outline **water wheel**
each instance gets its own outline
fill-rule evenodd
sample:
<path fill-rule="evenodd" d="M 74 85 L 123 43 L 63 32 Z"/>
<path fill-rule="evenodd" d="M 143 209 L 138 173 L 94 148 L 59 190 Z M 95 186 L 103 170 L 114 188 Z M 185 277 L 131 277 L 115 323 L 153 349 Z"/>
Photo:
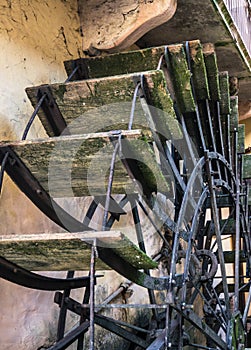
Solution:
<path fill-rule="evenodd" d="M 50 218 L 65 229 L 69 233 L 9 236 L 1 236 L 1 277 L 30 288 L 56 290 L 55 301 L 60 307 L 57 340 L 50 350 L 65 349 L 76 341 L 78 350 L 83 349 L 85 334 L 89 335 L 89 349 L 96 348 L 94 336 L 96 324 L 127 340 L 128 349 L 241 349 L 245 347 L 246 328 L 251 297 L 250 280 L 249 189 L 250 157 L 244 154 L 244 128 L 238 125 L 238 97 L 230 96 L 228 72 L 219 73 L 214 48 L 209 45 L 202 46 L 198 40 L 188 43 L 66 62 L 64 64 L 69 75 L 68 82 L 27 88 L 27 93 L 35 108 L 31 123 L 37 113 L 49 135 L 48 139 L 5 143 L 0 144 L 0 156 L 2 167 L 29 198 Z M 111 304 L 95 305 L 95 284 L 99 283 L 98 269 L 111 268 L 127 279 L 117 292 L 126 291 L 131 284 L 140 285 L 148 291 L 148 302 L 143 305 L 117 305 Z M 151 311 L 144 325 L 125 322 L 100 314 L 100 309 L 109 308 L 142 308 Z M 46 270 L 69 270 L 66 279 L 49 278 L 30 272 Z M 79 325 L 65 334 L 66 315 L 69 310 L 79 316 Z M 86 211 L 76 215 L 73 198 L 90 198 Z M 70 293 L 73 288 L 85 288 L 82 303 L 71 297 Z M 74 278 L 74 270 L 82 270 L 84 263 L 89 269 L 89 276 Z M 67 208 L 61 207 L 66 197 L 71 199 Z M 24 139 L 30 127 L 30 122 L 24 134 Z"/>

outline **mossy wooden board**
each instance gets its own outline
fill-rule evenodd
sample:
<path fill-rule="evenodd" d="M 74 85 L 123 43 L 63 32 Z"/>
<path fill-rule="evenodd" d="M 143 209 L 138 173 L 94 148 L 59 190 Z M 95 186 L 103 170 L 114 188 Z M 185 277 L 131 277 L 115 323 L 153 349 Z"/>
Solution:
<path fill-rule="evenodd" d="M 251 179 L 251 154 L 243 154 L 242 157 L 242 175 L 243 179 Z"/>
<path fill-rule="evenodd" d="M 222 115 L 225 115 L 230 114 L 231 110 L 230 105 L 230 101 L 229 82 L 229 77 L 228 72 L 224 71 L 219 73 L 220 92 L 220 111 Z"/>
<path fill-rule="evenodd" d="M 203 47 L 204 60 L 206 68 L 210 95 L 210 99 L 214 101 L 219 101 L 220 99 L 220 91 L 219 78 L 219 74 L 216 54 L 214 49 L 213 44 L 204 44 Z"/>
<path fill-rule="evenodd" d="M 239 124 L 238 127 L 238 143 L 237 152 L 240 154 L 245 153 L 245 124 Z"/>
<path fill-rule="evenodd" d="M 75 67 L 79 67 L 77 73 L 73 76 L 73 80 L 79 80 L 84 79 L 105 77 L 115 75 L 128 74 L 130 73 L 148 71 L 157 69 L 158 64 L 161 57 L 165 50 L 165 47 L 161 46 L 161 47 L 148 48 L 141 50 L 137 50 L 126 52 L 117 53 L 109 55 L 89 58 L 82 58 L 74 60 L 66 61 L 64 63 L 67 75 L 70 75 Z"/>
<path fill-rule="evenodd" d="M 127 75 L 119 76 L 66 83 L 60 83 L 48 85 L 58 107 L 66 123 L 67 127 L 66 132 L 72 134 L 80 134 L 112 130 L 127 129 L 129 123 L 135 86 L 141 79 L 141 74 L 129 74 Z M 169 133 L 173 138 L 180 137 L 180 129 L 173 108 L 172 101 L 166 87 L 164 75 L 162 71 L 144 72 L 144 77 L 151 82 L 151 88 L 150 92 L 152 99 L 153 106 L 161 112 L 166 119 L 160 124 L 165 126 L 166 131 L 170 129 Z M 140 128 L 144 130 L 150 130 L 143 110 L 139 101 L 137 99 L 132 128 L 135 129 Z M 39 110 L 38 115 L 49 136 L 54 136 L 47 118 L 42 109 Z M 37 105 L 37 93 L 40 87 L 33 87 L 25 89 L 34 107 Z"/>
<path fill-rule="evenodd" d="M 192 79 L 194 84 L 195 92 L 197 100 L 202 100 L 209 99 L 210 95 L 209 94 L 209 88 L 208 84 L 207 73 L 202 49 L 202 45 L 201 45 L 199 40 L 195 40 L 193 41 L 189 41 L 189 47 L 191 63 Z"/>
<path fill-rule="evenodd" d="M 110 137 L 115 137 L 114 142 L 120 142 L 119 150 L 128 158 L 132 158 L 140 167 L 138 182 L 142 183 L 143 191 L 151 192 L 169 192 L 169 187 L 156 161 L 154 152 L 139 130 L 121 132 L 121 142 L 117 134 L 106 132 L 93 134 L 57 137 L 39 140 L 32 140 L 8 143 L 4 142 L 0 143 L 0 147 L 11 147 L 29 170 L 47 192 L 54 198 L 93 195 L 105 195 L 107 191 L 107 187 L 111 161 L 114 151 L 114 144 L 110 141 Z M 119 156 L 116 161 L 112 191 L 113 194 L 135 193 L 139 191 L 139 188 L 134 186 L 133 183 L 121 162 Z"/>
<path fill-rule="evenodd" d="M 91 245 L 94 240 L 98 250 L 104 248 L 110 248 L 119 256 L 138 269 L 147 269 L 156 268 L 157 264 L 128 239 L 125 235 L 118 231 L 112 231 L 106 232 L 99 232 L 62 233 L 42 234 L 18 235 L 6 235 L 0 236 L 0 255 L 9 260 L 31 271 L 56 271 L 79 270 L 90 270 L 90 249 Z M 96 265 L 96 270 L 106 270 L 111 268 L 97 258 Z"/>
<path fill-rule="evenodd" d="M 170 63 L 171 72 L 174 86 L 176 99 L 178 103 L 181 112 L 184 113 L 195 112 L 195 104 L 192 92 L 191 79 L 191 73 L 188 67 L 185 50 L 182 44 L 176 45 L 169 45 L 168 48 L 167 59 Z"/>

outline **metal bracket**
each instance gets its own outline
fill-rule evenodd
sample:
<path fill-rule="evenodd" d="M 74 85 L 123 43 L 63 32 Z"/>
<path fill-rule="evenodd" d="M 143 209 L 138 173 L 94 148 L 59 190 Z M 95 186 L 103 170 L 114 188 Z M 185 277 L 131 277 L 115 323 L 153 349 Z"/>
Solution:
<path fill-rule="evenodd" d="M 37 94 L 38 102 L 44 94 L 46 97 L 43 102 L 41 107 L 46 116 L 46 117 L 55 136 L 60 136 L 64 131 L 64 135 L 65 135 L 69 134 L 66 128 L 67 126 L 66 122 L 65 121 L 53 96 L 49 86 L 45 85 L 46 86 L 41 86 L 38 90 Z"/>

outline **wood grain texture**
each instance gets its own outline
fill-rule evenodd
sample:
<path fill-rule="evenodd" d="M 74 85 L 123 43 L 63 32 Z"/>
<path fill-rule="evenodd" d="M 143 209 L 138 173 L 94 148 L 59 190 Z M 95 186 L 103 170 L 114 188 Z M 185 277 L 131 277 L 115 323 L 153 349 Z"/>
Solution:
<path fill-rule="evenodd" d="M 171 61 L 170 62 L 170 67 L 172 72 L 173 82 L 175 90 L 175 95 L 181 112 L 184 113 L 195 112 L 195 104 L 192 92 L 192 88 L 190 78 L 191 80 L 191 73 L 188 67 L 186 56 L 183 44 L 179 44 L 177 45 L 168 45 L 168 52 L 169 52 L 167 60 Z"/>
<path fill-rule="evenodd" d="M 242 157 L 242 173 L 243 179 L 251 179 L 251 154 L 243 154 Z"/>
<path fill-rule="evenodd" d="M 137 72 L 143 72 L 152 70 L 156 70 L 162 55 L 164 54 L 165 48 L 164 46 L 159 46 L 161 47 L 148 48 L 140 50 L 134 50 L 126 52 L 122 52 L 103 56 L 80 58 L 80 59 L 65 61 L 64 64 L 68 77 L 72 72 L 75 67 L 79 67 L 72 80 L 77 80 L 98 78 L 125 74 L 129 74 Z"/>
<path fill-rule="evenodd" d="M 189 46 L 191 62 L 192 80 L 193 78 L 194 87 L 197 100 L 203 100 L 208 99 L 210 98 L 208 82 L 206 67 L 203 53 L 202 46 L 199 40 L 192 40 L 194 41 L 189 41 Z"/>
<path fill-rule="evenodd" d="M 230 105 L 230 101 L 229 82 L 229 76 L 227 71 L 225 71 L 219 73 L 220 92 L 220 111 L 222 115 L 225 115 L 230 114 L 231 110 Z"/>
<path fill-rule="evenodd" d="M 208 83 L 210 95 L 210 99 L 214 101 L 219 101 L 220 99 L 220 91 L 219 78 L 219 74 L 217 62 L 217 59 L 215 51 L 213 44 L 208 43 L 203 45 L 203 50 L 204 60 L 206 68 Z"/>
<path fill-rule="evenodd" d="M 155 154 L 140 130 L 122 131 L 120 142 L 118 133 L 107 132 L 83 135 L 65 136 L 51 138 L 40 140 L 23 141 L 10 143 L 0 143 L 0 147 L 11 147 L 21 160 L 52 198 L 83 196 L 92 195 L 106 195 L 111 162 L 113 156 L 115 144 L 119 142 L 119 151 L 116 160 L 112 190 L 113 194 L 137 193 L 140 189 L 131 179 L 120 159 L 132 159 L 139 169 L 138 177 L 136 179 L 148 193 L 160 191 L 165 192 L 169 192 L 169 187 L 156 160 Z M 110 137 L 114 138 L 113 142 L 110 141 Z"/>
<path fill-rule="evenodd" d="M 132 74 L 80 81 L 65 83 L 59 83 L 48 85 L 51 91 L 53 97 L 64 119 L 67 126 L 64 134 L 81 134 L 112 130 L 128 129 L 129 124 L 133 98 L 136 84 L 141 81 L 141 73 Z M 164 115 L 165 119 L 164 123 L 170 126 L 173 137 L 180 137 L 179 125 L 177 121 L 173 107 L 173 103 L 167 88 L 164 75 L 162 71 L 152 71 L 150 72 L 144 72 L 145 79 L 151 82 L 151 105 L 160 111 Z M 139 128 L 145 131 L 149 131 L 149 126 L 139 99 L 136 102 L 132 128 L 135 129 Z M 45 129 L 49 136 L 54 136 L 52 129 L 45 113 L 40 108 L 38 115 Z M 27 88 L 26 91 L 34 107 L 37 105 L 37 96 L 40 86 Z"/>
<path fill-rule="evenodd" d="M 112 249 L 116 254 L 135 267 L 139 269 L 146 268 L 156 268 L 157 264 L 128 239 L 125 235 L 118 231 L 112 231 L 106 232 L 102 231 L 100 232 L 61 233 L 45 234 L 15 235 L 8 235 L 0 236 L 0 255 L 21 266 L 27 269 L 35 271 L 56 271 L 79 270 L 89 270 L 90 266 L 90 250 L 91 244 L 95 241 L 98 250 L 104 248 Z M 98 258 L 95 265 L 98 270 L 106 270 L 111 269 Z"/>

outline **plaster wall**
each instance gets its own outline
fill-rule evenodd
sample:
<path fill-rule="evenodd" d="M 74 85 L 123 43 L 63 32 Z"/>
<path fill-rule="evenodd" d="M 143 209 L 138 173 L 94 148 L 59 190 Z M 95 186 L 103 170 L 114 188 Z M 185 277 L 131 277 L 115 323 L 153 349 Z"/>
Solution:
<path fill-rule="evenodd" d="M 245 124 L 245 148 L 247 148 L 251 147 L 251 118 L 246 118 L 248 119 L 242 120 L 240 122 L 241 124 Z"/>
<path fill-rule="evenodd" d="M 1 69 L 0 90 L 0 140 L 20 140 L 26 124 L 33 110 L 25 92 L 27 86 L 35 86 L 46 83 L 61 82 L 66 79 L 63 61 L 77 58 L 81 56 L 82 39 L 79 27 L 79 22 L 77 0 L 52 0 L 48 1 L 28 0 L 0 0 L 0 65 Z M 54 293 L 29 290 L 0 279 L 0 350 L 26 350 L 45 349 L 55 342 L 58 313 L 58 307 L 53 303 Z M 6 174 L 0 199 L 0 235 L 11 234 L 58 232 L 62 231 L 35 207 L 19 190 Z M 124 279 L 113 272 L 103 271 L 104 278 L 100 279 L 96 291 L 97 302 L 101 301 L 120 286 Z M 127 343 L 121 343 L 121 339 L 106 332 L 102 331 L 96 335 L 95 344 L 97 349 L 126 349 Z M 40 122 L 37 118 L 29 133 L 28 138 L 34 138 L 47 137 Z M 130 302 L 145 302 L 146 292 L 143 288 L 132 286 L 132 295 Z M 132 312 L 114 310 L 107 314 L 115 313 L 115 318 L 120 318 L 128 322 L 133 316 Z M 72 315 L 68 321 L 68 328 L 74 325 L 78 320 Z M 81 291 L 73 293 L 80 302 L 83 296 Z M 58 277 L 65 276 L 65 272 L 49 273 Z M 126 302 L 121 296 L 116 302 Z M 140 310 L 137 317 L 145 317 Z M 72 345 L 71 349 L 76 349 L 76 345 Z M 71 203 L 65 203 L 72 208 Z M 83 211 L 76 214 L 81 216 Z"/>
<path fill-rule="evenodd" d="M 66 76 L 63 65 L 63 61 L 72 57 L 78 57 L 81 48 L 77 7 L 77 1 L 54 1 L 18 0 L 10 1 L 0 0 L 0 65 L 1 69 L 0 90 L 0 140 L 11 140 L 20 139 L 26 124 L 33 110 L 25 92 L 25 87 L 45 83 L 65 80 Z M 50 342 L 55 336 L 55 321 L 58 310 L 53 304 L 53 293 L 39 292 L 20 287 L 0 279 L 1 296 L 0 301 L 0 350 L 17 349 L 35 349 Z M 0 234 L 12 234 L 58 231 L 59 229 L 46 218 L 16 187 L 6 175 L 0 200 Z M 44 137 L 45 133 L 37 119 L 29 134 L 29 138 Z"/>

